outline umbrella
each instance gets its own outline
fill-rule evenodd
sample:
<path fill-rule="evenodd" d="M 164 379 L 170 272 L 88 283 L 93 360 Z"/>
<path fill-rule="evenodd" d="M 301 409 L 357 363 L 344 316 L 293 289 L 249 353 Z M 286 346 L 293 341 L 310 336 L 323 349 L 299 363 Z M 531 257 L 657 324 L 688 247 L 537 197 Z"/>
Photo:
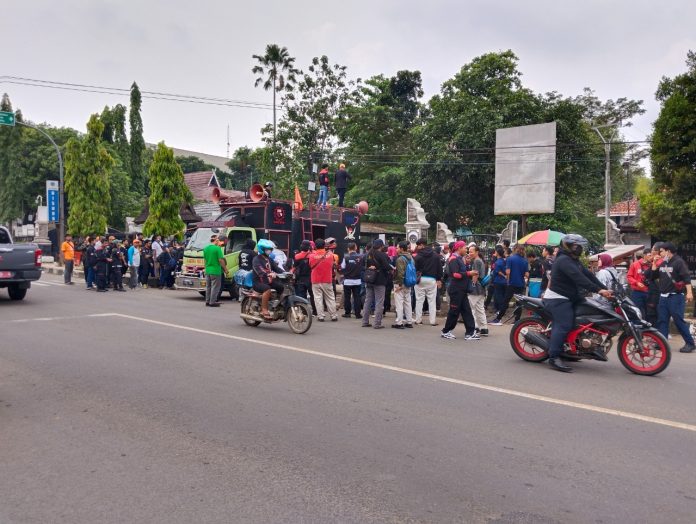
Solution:
<path fill-rule="evenodd" d="M 561 240 L 565 234 L 561 232 L 550 230 L 544 230 L 531 233 L 518 240 L 517 244 L 526 245 L 537 245 L 541 246 L 552 245 L 559 245 Z"/>

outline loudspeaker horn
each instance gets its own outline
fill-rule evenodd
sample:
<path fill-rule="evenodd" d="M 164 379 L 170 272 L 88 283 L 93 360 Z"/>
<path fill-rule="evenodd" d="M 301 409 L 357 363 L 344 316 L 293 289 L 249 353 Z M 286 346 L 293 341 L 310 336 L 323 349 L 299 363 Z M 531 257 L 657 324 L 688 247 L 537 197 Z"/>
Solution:
<path fill-rule="evenodd" d="M 255 202 L 259 202 L 265 198 L 265 192 L 263 186 L 260 184 L 253 184 L 249 189 L 249 197 L 251 201 Z"/>

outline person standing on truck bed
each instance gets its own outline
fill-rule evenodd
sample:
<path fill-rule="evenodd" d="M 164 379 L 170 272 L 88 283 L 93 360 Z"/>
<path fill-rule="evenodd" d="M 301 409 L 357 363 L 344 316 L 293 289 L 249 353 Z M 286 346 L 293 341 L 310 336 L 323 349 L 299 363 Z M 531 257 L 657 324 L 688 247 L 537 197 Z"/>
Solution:
<path fill-rule="evenodd" d="M 326 209 L 327 204 L 329 196 L 329 185 L 330 181 L 329 179 L 328 164 L 324 163 L 320 172 L 318 177 L 319 179 L 319 193 L 318 198 L 316 203 L 320 209 Z"/>
<path fill-rule="evenodd" d="M 65 240 L 61 247 L 61 256 L 64 267 L 64 283 L 67 285 L 73 285 L 72 279 L 75 247 L 72 239 L 72 235 L 66 233 Z"/>
<path fill-rule="evenodd" d="M 348 182 L 352 176 L 347 172 L 345 164 L 341 163 L 339 169 L 335 175 L 335 185 L 338 197 L 338 206 L 343 207 L 344 203 L 344 199 L 347 188 Z"/>
<path fill-rule="evenodd" d="M 222 274 L 229 275 L 229 273 L 221 246 L 225 245 L 227 241 L 226 235 L 220 234 L 215 242 L 211 243 L 203 249 L 203 256 L 205 263 L 206 289 L 206 301 L 205 305 L 208 307 L 219 307 L 220 303 L 218 300 L 222 285 Z"/>

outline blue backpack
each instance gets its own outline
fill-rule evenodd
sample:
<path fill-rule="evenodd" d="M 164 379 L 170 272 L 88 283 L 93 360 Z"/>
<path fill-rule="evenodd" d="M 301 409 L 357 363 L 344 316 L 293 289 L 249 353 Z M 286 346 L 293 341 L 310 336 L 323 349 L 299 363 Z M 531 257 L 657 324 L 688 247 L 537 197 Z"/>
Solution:
<path fill-rule="evenodd" d="M 409 288 L 415 286 L 417 282 L 417 274 L 415 264 L 412 258 L 409 260 L 406 256 L 402 255 L 407 261 L 407 263 L 404 278 L 404 285 Z"/>

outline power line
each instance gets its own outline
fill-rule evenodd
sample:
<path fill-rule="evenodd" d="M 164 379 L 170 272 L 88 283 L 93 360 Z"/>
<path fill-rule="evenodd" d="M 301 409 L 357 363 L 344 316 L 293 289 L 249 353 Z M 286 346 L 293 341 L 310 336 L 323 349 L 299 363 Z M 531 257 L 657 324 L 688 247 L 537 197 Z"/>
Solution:
<path fill-rule="evenodd" d="M 90 93 L 105 94 L 117 96 L 130 96 L 130 89 L 52 81 L 10 76 L 1 76 L 0 83 L 4 83 L 34 87 L 54 89 Z M 142 98 L 220 106 L 268 110 L 274 107 L 269 103 L 237 100 L 160 92 L 154 91 L 141 91 Z"/>

